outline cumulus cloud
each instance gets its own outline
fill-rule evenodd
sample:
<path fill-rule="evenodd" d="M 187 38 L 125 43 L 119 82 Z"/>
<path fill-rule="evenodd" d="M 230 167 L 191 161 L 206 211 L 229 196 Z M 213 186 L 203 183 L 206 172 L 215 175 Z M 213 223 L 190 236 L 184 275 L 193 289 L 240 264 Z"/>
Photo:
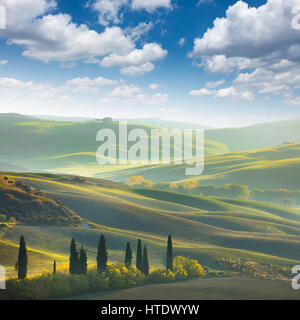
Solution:
<path fill-rule="evenodd" d="M 151 13 L 158 9 L 159 8 L 164 8 L 171 9 L 172 7 L 171 0 L 133 0 L 132 3 L 132 8 L 136 10 L 141 10 L 143 9 Z"/>
<path fill-rule="evenodd" d="M 145 10 L 151 13 L 155 12 L 158 8 L 165 8 L 172 9 L 171 0 L 96 0 L 90 5 L 98 14 L 98 19 L 99 23 L 105 26 L 109 25 L 111 23 L 115 24 L 119 24 L 123 22 L 124 9 L 125 10 L 131 9 L 136 10 Z"/>
<path fill-rule="evenodd" d="M 131 104 L 136 105 L 136 104 L 153 105 L 161 104 L 167 102 L 168 98 L 168 95 L 164 93 L 160 93 L 150 94 L 144 92 L 139 86 L 133 85 L 129 85 L 123 82 L 121 85 L 115 88 L 109 93 L 104 97 L 100 99 L 101 104 L 102 103 L 110 104 L 116 102 L 122 102 Z"/>
<path fill-rule="evenodd" d="M 163 58 L 167 52 L 157 44 L 150 44 L 146 45 L 141 49 L 137 49 L 135 42 L 140 38 L 143 33 L 147 32 L 151 29 L 152 24 L 141 23 L 137 27 L 130 30 L 123 30 L 116 26 L 110 27 L 106 27 L 104 31 L 100 33 L 90 29 L 85 24 L 79 25 L 73 23 L 70 15 L 59 13 L 54 15 L 51 11 L 56 8 L 56 2 L 53 0 L 0 0 L 0 5 L 4 5 L 7 10 L 7 30 L 0 30 L 0 37 L 9 38 L 9 44 L 16 44 L 25 48 L 23 55 L 29 58 L 40 60 L 46 62 L 53 61 L 57 61 L 68 67 L 78 60 L 85 59 L 88 63 L 97 62 L 104 66 L 113 60 L 119 60 L 115 64 L 111 62 L 110 65 L 122 65 L 123 68 L 129 68 L 122 70 L 122 74 L 141 74 L 150 71 L 154 69 L 153 61 Z M 139 63 L 132 62 L 132 56 L 139 56 Z M 104 61 L 100 60 L 104 57 L 108 57 Z M 151 52 L 153 55 L 153 60 L 151 60 Z M 156 57 L 157 53 L 161 57 Z M 123 58 L 124 63 L 120 62 Z M 130 68 L 132 66 L 136 68 Z"/>
<path fill-rule="evenodd" d="M 293 26 L 292 22 L 295 16 L 294 12 L 295 8 L 299 7 L 299 0 L 293 0 L 281 1 L 275 0 L 268 0 L 266 4 L 256 8 L 249 8 L 247 3 L 240 1 L 229 7 L 224 18 L 217 18 L 214 22 L 214 27 L 206 31 L 202 38 L 196 38 L 194 42 L 194 49 L 192 53 L 193 56 L 203 56 L 224 55 L 227 57 L 241 57 L 249 59 L 267 57 L 275 53 L 277 57 L 286 55 L 287 51 L 297 44 L 300 44 L 300 34 Z"/>
<path fill-rule="evenodd" d="M 129 4 L 129 0 L 97 0 L 92 4 L 92 8 L 98 13 L 98 19 L 99 23 L 105 26 L 106 26 L 110 23 L 118 24 L 122 22 L 123 19 L 123 15 L 124 14 L 120 13 L 121 9 Z"/>
<path fill-rule="evenodd" d="M 151 21 L 148 23 L 144 22 L 140 22 L 137 26 L 133 27 L 128 27 L 125 29 L 125 33 L 130 36 L 133 41 L 135 42 L 141 38 L 143 36 L 147 35 L 149 32 L 153 27 L 153 23 Z"/>
<path fill-rule="evenodd" d="M 218 81 L 212 82 L 207 82 L 205 86 L 207 87 L 205 88 L 215 88 L 220 86 L 225 83 L 225 80 L 223 79 Z"/>
<path fill-rule="evenodd" d="M 159 44 L 155 43 L 149 43 L 144 45 L 142 49 L 136 49 L 132 51 L 126 55 L 117 54 L 113 53 L 103 58 L 103 59 L 99 64 L 104 67 L 118 66 L 122 66 L 121 72 L 124 74 L 132 74 L 130 75 L 138 74 L 142 74 L 149 71 L 153 70 L 154 66 L 151 62 L 163 59 L 166 55 L 167 51 L 163 49 Z"/>
<path fill-rule="evenodd" d="M 195 39 L 193 51 L 188 56 L 195 59 L 196 66 L 202 67 L 209 73 L 235 73 L 246 72 L 238 75 L 231 89 L 220 93 L 221 96 L 241 96 L 237 92 L 252 90 L 262 94 L 282 92 L 286 90 L 293 90 L 296 70 L 300 65 L 300 33 L 298 27 L 300 16 L 299 0 L 267 0 L 266 4 L 257 8 L 248 6 L 244 1 L 238 1 L 227 9 L 225 17 L 216 19 L 212 28 L 208 29 L 203 36 Z"/>
<path fill-rule="evenodd" d="M 194 96 L 202 96 L 213 95 L 214 93 L 213 91 L 209 90 L 206 88 L 202 88 L 198 90 L 193 90 L 189 92 L 189 95 Z"/>
<path fill-rule="evenodd" d="M 0 60 L 0 66 L 6 65 L 8 62 L 8 60 Z"/>
<path fill-rule="evenodd" d="M 243 100 L 247 100 L 251 101 L 255 98 L 254 97 L 253 93 L 245 88 L 241 87 L 234 87 L 234 86 L 218 89 L 213 89 L 225 83 L 224 79 L 219 81 L 215 82 L 210 82 L 206 83 L 206 87 L 198 90 L 191 90 L 189 93 L 190 96 L 200 97 L 205 96 L 212 96 L 216 98 L 229 98 Z"/>

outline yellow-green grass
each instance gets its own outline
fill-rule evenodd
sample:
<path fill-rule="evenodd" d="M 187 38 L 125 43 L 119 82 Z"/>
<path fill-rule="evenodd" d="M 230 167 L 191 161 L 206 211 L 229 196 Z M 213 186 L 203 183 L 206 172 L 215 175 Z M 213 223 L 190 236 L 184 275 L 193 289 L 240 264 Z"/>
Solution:
<path fill-rule="evenodd" d="M 48 192 L 55 199 L 60 200 L 82 217 L 90 221 L 90 228 L 50 228 L 17 226 L 7 231 L 2 239 L 17 243 L 19 235 L 24 232 L 32 248 L 42 248 L 46 251 L 67 255 L 69 242 L 72 237 L 76 238 L 80 245 L 87 247 L 93 264 L 98 238 L 101 233 L 106 234 L 111 252 L 111 260 L 123 261 L 126 241 L 130 241 L 134 249 L 137 238 L 141 238 L 148 245 L 151 256 L 152 265 L 162 266 L 165 256 L 166 239 L 169 233 L 173 234 L 175 254 L 190 256 L 198 259 L 209 266 L 217 267 L 217 260 L 225 257 L 246 258 L 258 261 L 289 265 L 295 264 L 299 258 L 300 238 L 300 223 L 296 221 L 300 212 L 277 206 L 270 206 L 253 202 L 244 202 L 232 203 L 228 200 L 193 196 L 155 190 L 130 190 L 119 184 L 88 178 L 78 183 L 74 177 L 64 176 L 33 174 L 10 174 L 14 179 L 19 180 Z"/>
<path fill-rule="evenodd" d="M 115 131 L 118 136 L 119 123 L 113 123 L 109 125 L 95 122 L 79 122 L 59 121 L 41 120 L 14 114 L 2 114 L 0 117 L 0 148 L 1 150 L 0 161 L 4 163 L 9 163 L 27 168 L 33 171 L 44 171 L 49 170 L 53 172 L 58 172 L 65 167 L 64 173 L 68 172 L 74 174 L 78 174 L 75 167 L 82 166 L 88 166 L 97 164 L 95 154 L 100 144 L 96 139 L 97 132 L 103 128 L 109 128 Z M 223 153 L 229 151 L 225 144 L 207 139 L 205 153 L 213 155 Z M 134 124 L 128 124 L 128 131 L 138 128 L 144 129 L 150 141 L 150 136 L 152 127 Z M 147 152 L 151 154 L 151 150 L 147 148 Z M 199 147 L 193 146 L 194 150 Z M 134 144 L 129 142 L 129 146 Z M 100 164 L 98 169 L 101 170 Z M 70 168 L 74 168 L 73 172 Z"/>
<path fill-rule="evenodd" d="M 34 275 L 44 270 L 51 270 L 54 260 L 59 264 L 67 263 L 68 257 L 54 252 L 45 251 L 36 247 L 36 248 L 27 247 L 28 261 L 28 275 Z M 18 248 L 17 241 L 10 241 L 0 239 L 0 265 L 3 265 L 6 269 L 6 274 L 8 277 L 12 276 L 16 276 L 15 265 L 18 258 Z"/>
<path fill-rule="evenodd" d="M 298 290 L 293 290 L 289 282 L 254 279 L 243 277 L 236 277 L 232 278 L 219 278 L 199 279 L 188 281 L 174 283 L 149 285 L 107 293 L 83 295 L 79 297 L 75 297 L 75 299 L 106 300 L 165 300 L 166 298 L 170 300 L 185 300 L 189 301 L 194 300 L 272 300 L 299 300 L 300 296 Z"/>
<path fill-rule="evenodd" d="M 245 184 L 252 188 L 258 187 L 268 189 L 273 188 L 300 189 L 300 143 L 294 144 L 284 145 L 272 148 L 233 153 L 220 156 L 207 157 L 205 161 L 205 168 L 204 172 L 201 176 L 195 177 L 198 182 L 202 184 L 214 184 L 221 185 L 225 183 L 230 183 Z M 180 179 L 176 182 L 181 182 L 187 179 L 186 177 L 184 179 Z"/>
<path fill-rule="evenodd" d="M 55 168 L 55 172 L 72 174 L 76 172 L 81 175 L 92 176 L 99 178 L 115 181 L 123 181 L 132 176 L 142 176 L 147 179 L 154 182 L 176 182 L 181 183 L 186 180 L 191 179 L 196 179 L 201 184 L 209 184 L 222 185 L 226 183 L 246 184 L 251 188 L 279 189 L 277 188 L 296 189 L 300 189 L 300 143 L 294 144 L 285 145 L 264 149 L 258 149 L 249 151 L 230 153 L 205 157 L 204 172 L 199 176 L 188 177 L 185 173 L 186 165 L 164 164 L 140 165 L 111 165 L 99 166 L 96 162 L 92 163 L 80 164 L 74 161 L 66 165 Z"/>

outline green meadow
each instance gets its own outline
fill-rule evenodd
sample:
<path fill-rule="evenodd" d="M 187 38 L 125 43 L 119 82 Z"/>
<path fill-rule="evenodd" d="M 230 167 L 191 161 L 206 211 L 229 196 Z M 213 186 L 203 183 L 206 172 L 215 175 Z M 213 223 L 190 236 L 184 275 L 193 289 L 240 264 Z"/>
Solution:
<path fill-rule="evenodd" d="M 29 260 L 29 275 L 38 275 L 44 270 L 51 271 L 54 259 L 59 267 L 65 268 L 69 261 L 69 246 L 71 238 L 86 249 L 90 267 L 96 264 L 97 245 L 100 234 L 104 234 L 107 240 L 110 262 L 123 262 L 126 244 L 129 240 L 135 254 L 138 237 L 149 249 L 150 268 L 162 268 L 165 263 L 166 240 L 169 233 L 173 236 L 174 255 L 188 257 L 196 260 L 208 270 L 210 275 L 239 276 L 283 280 L 290 279 L 290 267 L 299 264 L 300 250 L 300 210 L 295 206 L 283 206 L 267 202 L 216 196 L 206 196 L 160 189 L 153 186 L 127 185 L 125 179 L 135 176 L 141 176 L 154 183 L 174 183 L 181 185 L 191 179 L 202 185 L 222 186 L 227 183 L 245 185 L 251 190 L 255 188 L 298 190 L 300 181 L 300 137 L 297 129 L 298 121 L 273 123 L 236 129 L 207 129 L 205 133 L 205 168 L 202 175 L 190 177 L 185 176 L 186 164 L 120 165 L 99 165 L 94 158 L 99 144 L 96 140 L 96 132 L 104 126 L 94 121 L 79 122 L 47 120 L 13 114 L 0 115 L 0 219 L 0 264 L 6 266 L 8 277 L 16 275 L 15 264 L 17 258 L 19 237 L 25 235 Z M 129 130 L 141 126 L 149 134 L 152 128 L 165 123 L 157 121 L 152 125 L 148 121 L 129 124 Z M 272 133 L 258 140 L 264 130 Z M 118 123 L 111 123 L 111 128 L 118 131 Z M 285 130 L 284 135 L 279 135 L 278 130 Z"/>

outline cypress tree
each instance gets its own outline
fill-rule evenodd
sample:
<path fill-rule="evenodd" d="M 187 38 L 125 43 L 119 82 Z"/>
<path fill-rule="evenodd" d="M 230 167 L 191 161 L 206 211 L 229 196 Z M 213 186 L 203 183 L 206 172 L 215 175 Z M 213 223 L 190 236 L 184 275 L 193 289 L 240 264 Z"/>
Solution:
<path fill-rule="evenodd" d="M 69 268 L 69 270 L 70 274 L 74 274 L 78 273 L 78 252 L 76 247 L 76 243 L 74 239 L 71 240 L 70 251 Z"/>
<path fill-rule="evenodd" d="M 57 274 L 56 273 L 56 260 L 54 260 L 53 267 L 53 275 Z"/>
<path fill-rule="evenodd" d="M 97 269 L 99 273 L 106 271 L 108 258 L 108 252 L 106 246 L 106 240 L 103 234 L 100 237 L 99 243 L 98 244 L 97 263 Z"/>
<path fill-rule="evenodd" d="M 142 249 L 142 244 L 140 239 L 138 239 L 137 251 L 136 258 L 136 268 L 142 272 L 143 270 L 143 266 Z"/>
<path fill-rule="evenodd" d="M 131 249 L 130 244 L 131 243 L 127 242 L 125 256 L 125 266 L 128 268 L 130 268 L 132 264 L 132 251 Z"/>
<path fill-rule="evenodd" d="M 27 275 L 27 266 L 28 262 L 26 245 L 24 237 L 25 236 L 21 236 L 20 239 L 19 251 L 18 256 L 18 279 L 25 279 Z"/>
<path fill-rule="evenodd" d="M 170 234 L 168 238 L 167 250 L 166 267 L 167 270 L 173 271 L 173 253 L 172 238 Z"/>
<path fill-rule="evenodd" d="M 149 262 L 148 257 L 147 248 L 148 247 L 144 246 L 143 255 L 143 268 L 142 272 L 146 275 L 150 274 L 149 273 Z"/>
<path fill-rule="evenodd" d="M 87 274 L 87 255 L 86 251 L 82 246 L 79 253 L 79 270 L 78 270 L 80 274 Z"/>

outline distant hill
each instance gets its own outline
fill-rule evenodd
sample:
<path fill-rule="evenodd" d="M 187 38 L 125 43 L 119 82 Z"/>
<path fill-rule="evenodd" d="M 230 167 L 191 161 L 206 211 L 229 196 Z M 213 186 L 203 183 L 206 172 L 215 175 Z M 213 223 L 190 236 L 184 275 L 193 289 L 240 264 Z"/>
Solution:
<path fill-rule="evenodd" d="M 101 143 L 96 140 L 97 132 L 102 128 L 109 128 L 113 130 L 118 134 L 119 125 L 117 121 L 110 124 L 102 124 L 95 121 L 85 122 L 58 121 L 42 120 L 25 116 L 13 114 L 0 114 L 0 162 L 7 163 L 27 168 L 33 171 L 39 171 L 50 170 L 53 172 L 64 172 L 83 175 L 89 175 L 89 170 L 94 166 L 96 173 L 100 167 L 96 161 L 96 152 Z M 207 155 L 218 154 L 224 153 L 228 151 L 226 145 L 214 141 L 206 140 L 206 145 L 205 150 Z M 133 124 L 128 124 L 128 131 L 137 128 L 145 130 L 150 137 L 152 127 Z M 86 171 L 86 174 L 79 173 L 80 168 Z M 129 146 L 134 144 L 129 142 Z M 150 149 L 146 151 L 150 154 Z"/>
<path fill-rule="evenodd" d="M 300 142 L 300 119 L 295 119 L 291 120 L 281 121 L 276 122 L 264 123 L 241 128 L 235 128 L 217 129 L 207 130 L 205 134 L 207 139 L 216 141 L 227 145 L 230 151 L 242 151 L 263 148 L 271 147 L 285 143 L 291 143 Z"/>
<path fill-rule="evenodd" d="M 240 152 L 230 153 L 223 155 L 208 157 L 205 162 L 205 169 L 203 175 L 195 178 L 202 184 L 211 184 L 222 185 L 226 183 L 246 184 L 251 188 L 278 189 L 282 188 L 300 190 L 300 143 L 295 143 L 269 148 Z"/>
<path fill-rule="evenodd" d="M 115 119 L 122 121 L 127 121 L 128 123 L 140 125 L 144 126 L 148 126 L 169 129 L 207 129 L 212 127 L 207 126 L 195 123 L 176 121 L 171 121 L 165 120 L 158 118 L 132 118 L 130 119 Z M 33 117 L 44 120 L 61 121 L 81 122 L 92 121 L 96 118 L 88 117 L 72 117 L 66 116 L 44 115 L 33 115 Z"/>
<path fill-rule="evenodd" d="M 64 205 L 52 199 L 41 191 L 23 183 L 16 181 L 7 175 L 0 175 L 0 214 L 5 216 L 9 222 L 12 217 L 18 222 L 42 225 L 81 225 L 81 219 L 72 211 Z"/>
<path fill-rule="evenodd" d="M 31 171 L 23 167 L 11 164 L 5 163 L 0 162 L 0 173 L 1 171 L 5 171 L 22 172 L 29 172 Z"/>
<path fill-rule="evenodd" d="M 144 178 L 153 182 L 183 182 L 184 180 L 195 179 L 202 184 L 224 185 L 226 183 L 246 184 L 251 188 L 278 189 L 282 188 L 289 189 L 300 189 L 300 143 L 295 143 L 269 148 L 238 152 L 226 153 L 221 155 L 209 156 L 205 157 L 204 171 L 202 175 L 198 176 L 186 176 L 185 171 L 186 165 L 166 165 L 154 166 L 150 165 L 130 167 L 124 167 L 118 166 L 109 171 L 101 170 L 95 174 L 98 178 L 109 179 L 115 181 L 124 181 L 131 176 L 143 176 Z"/>
<path fill-rule="evenodd" d="M 47 120 L 54 121 L 58 121 L 69 122 L 67 121 L 76 122 L 84 122 L 94 120 L 94 118 L 86 117 L 74 117 L 64 116 L 46 115 L 31 115 L 36 119 Z"/>
<path fill-rule="evenodd" d="M 150 126 L 167 129 L 171 130 L 172 129 L 182 129 L 180 130 L 187 129 L 206 129 L 211 128 L 211 127 L 195 123 L 186 122 L 178 121 L 171 121 L 165 120 L 158 118 L 142 118 L 140 119 L 123 119 L 121 120 L 125 120 L 129 123 L 141 125 L 145 125 Z"/>

